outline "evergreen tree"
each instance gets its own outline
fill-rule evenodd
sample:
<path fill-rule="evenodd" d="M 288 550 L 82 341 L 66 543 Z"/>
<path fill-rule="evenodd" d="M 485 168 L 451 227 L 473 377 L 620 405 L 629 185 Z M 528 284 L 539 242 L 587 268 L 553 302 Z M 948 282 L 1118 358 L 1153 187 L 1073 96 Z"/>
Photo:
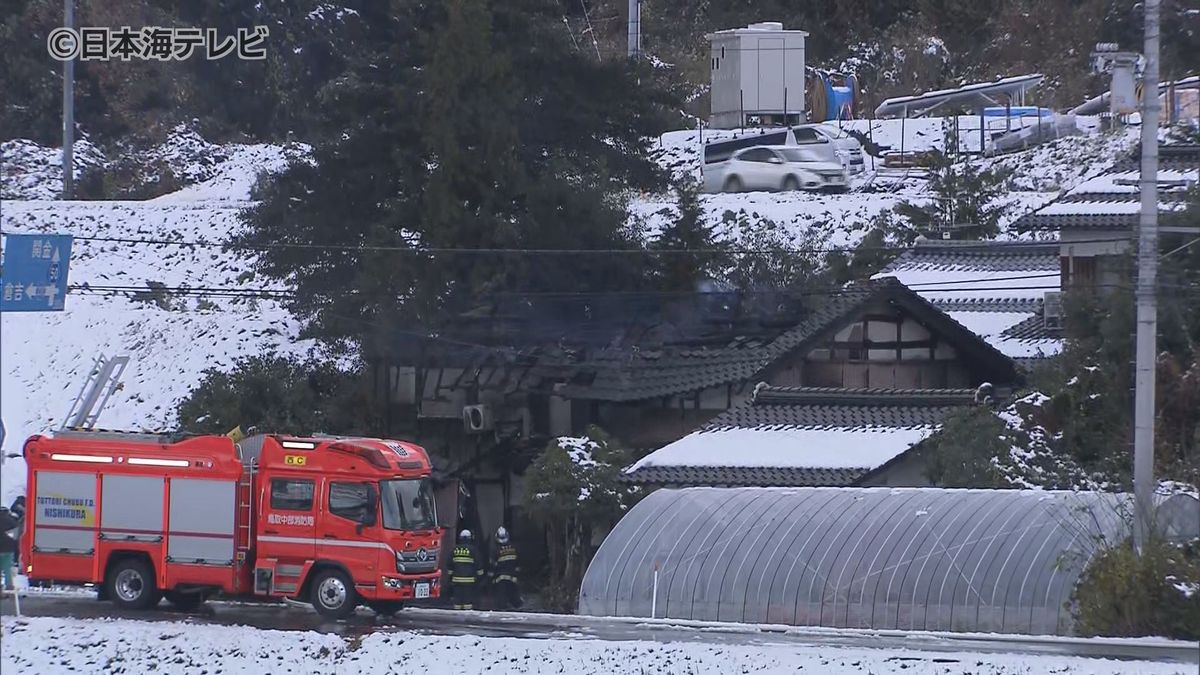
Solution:
<path fill-rule="evenodd" d="M 248 229 L 239 242 L 264 248 L 258 271 L 293 284 L 299 293 L 292 307 L 307 320 L 311 334 L 345 346 L 362 345 L 368 360 L 388 353 L 399 335 L 437 331 L 447 320 L 500 292 L 620 290 L 640 285 L 642 266 L 616 255 L 516 255 L 413 252 L 418 247 L 451 248 L 603 249 L 637 247 L 620 194 L 629 187 L 657 188 L 665 178 L 647 154 L 646 140 L 666 128 L 675 90 L 637 84 L 638 72 L 625 62 L 598 62 L 572 50 L 551 3 L 544 0 L 448 0 L 433 6 L 396 2 L 396 18 L 378 27 L 345 78 L 322 93 L 339 101 L 323 124 L 341 131 L 316 148 L 313 162 L 301 162 L 257 189 L 260 203 L 246 214 Z"/>
<path fill-rule="evenodd" d="M 364 398 L 353 383 L 353 374 L 342 371 L 332 364 L 318 361 L 304 361 L 274 354 L 265 354 L 241 359 L 228 371 L 207 369 L 201 380 L 177 407 L 178 428 L 187 432 L 223 434 L 239 426 L 245 431 L 279 432 L 297 435 L 316 433 L 369 433 L 373 432 Z"/>
<path fill-rule="evenodd" d="M 963 236 L 974 239 L 994 238 L 999 232 L 999 222 L 1005 206 L 998 201 L 1008 194 L 1008 173 L 1002 169 L 982 168 L 972 161 L 957 161 L 942 151 L 933 151 L 928 184 L 931 200 L 929 204 L 903 203 L 895 207 L 896 213 L 907 218 L 915 229 L 923 233 L 946 231 L 958 231 Z M 956 143 L 954 134 L 947 134 L 947 145 L 952 148 Z"/>
<path fill-rule="evenodd" d="M 677 202 L 677 218 L 661 230 L 652 242 L 651 249 L 668 250 L 684 250 L 690 253 L 663 253 L 655 258 L 654 289 L 666 291 L 694 291 L 702 280 L 719 278 L 728 262 L 728 257 L 721 252 L 722 245 L 715 236 L 714 227 L 706 222 L 696 186 L 689 183 L 681 183 L 676 186 Z"/>

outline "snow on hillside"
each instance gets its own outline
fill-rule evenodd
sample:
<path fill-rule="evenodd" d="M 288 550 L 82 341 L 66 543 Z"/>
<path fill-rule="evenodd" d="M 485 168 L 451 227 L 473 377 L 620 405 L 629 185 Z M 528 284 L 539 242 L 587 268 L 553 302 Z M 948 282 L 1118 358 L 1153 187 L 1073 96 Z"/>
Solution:
<path fill-rule="evenodd" d="M 56 313 L 4 313 L 0 322 L 0 411 L 7 429 L 2 452 L 18 454 L 27 436 L 59 426 L 98 356 L 126 354 L 132 358 L 123 378 L 124 388 L 113 396 L 100 418 L 99 427 L 123 429 L 162 429 L 174 424 L 173 404 L 196 384 L 206 368 L 226 368 L 238 357 L 273 349 L 283 353 L 301 353 L 311 345 L 296 341 L 297 323 L 275 300 L 181 297 L 141 300 L 123 296 L 70 293 L 64 311 Z M 47 201 L 40 199 L 58 188 L 34 181 L 21 184 L 21 193 L 38 199 L 4 200 L 0 206 L 0 225 L 5 233 L 60 233 L 80 236 L 220 242 L 239 229 L 238 211 L 248 204 L 250 189 L 259 171 L 277 171 L 304 148 L 288 150 L 272 145 L 208 146 L 200 138 L 178 135 L 159 152 L 178 168 L 176 175 L 204 180 L 177 192 L 150 201 Z M 253 262 L 243 254 L 223 252 L 220 248 L 102 242 L 75 239 L 69 277 L 71 285 L 145 287 L 148 281 L 170 286 L 266 288 L 267 282 L 243 279 Z M 6 458 L 0 482 L 0 499 L 7 504 L 24 483 L 23 462 Z M 48 182 L 58 179 L 50 172 L 42 172 Z"/>
<path fill-rule="evenodd" d="M 562 635 L 560 639 L 437 636 L 400 631 L 345 637 L 329 633 L 280 631 L 190 623 L 40 618 L 18 619 L 3 617 L 0 663 L 5 674 L 39 674 L 55 672 L 216 673 L 232 672 L 343 673 L 421 672 L 430 675 L 474 673 L 560 673 L 606 675 L 629 673 L 686 673 L 690 674 L 761 673 L 765 675 L 801 673 L 900 675 L 1010 675 L 1036 673 L 1179 675 L 1194 672 L 1195 665 L 1079 658 L 1049 654 L 1033 656 L 798 646 L 791 644 L 726 644 L 695 642 L 603 641 Z"/>
<path fill-rule="evenodd" d="M 0 199 L 54 199 L 60 196 L 62 181 L 62 150 L 57 148 L 48 148 L 28 140 L 16 139 L 0 143 Z M 80 140 L 75 143 L 73 150 L 73 163 L 77 179 L 86 170 L 102 165 L 106 162 L 102 152 L 86 140 Z"/>
<path fill-rule="evenodd" d="M 755 192 L 731 194 L 701 194 L 699 198 L 708 222 L 723 223 L 740 214 L 750 222 L 769 220 L 783 228 L 791 242 L 834 246 L 854 246 L 870 229 L 870 221 L 905 201 L 926 205 L 932 197 L 919 170 L 884 169 L 866 155 L 867 174 L 854 177 L 852 191 L 844 194 Z M 1067 190 L 1107 169 L 1122 154 L 1137 144 L 1137 127 L 1129 127 L 1113 132 L 1101 132 L 1094 118 L 1078 119 L 1083 135 L 1064 137 L 1026 151 L 974 160 L 981 166 L 1010 169 L 1013 190 L 1006 199 L 1001 228 L 1053 200 Z M 944 148 L 948 119 L 935 117 L 903 120 L 858 120 L 841 123 L 844 127 L 861 133 L 887 150 L 924 151 Z M 702 144 L 759 132 L 755 130 L 708 130 L 676 130 L 659 137 L 651 149 L 656 160 L 678 180 L 699 182 Z M 675 195 L 640 195 L 631 200 L 632 219 L 651 237 L 676 216 Z M 966 151 L 978 150 L 978 117 L 959 117 L 960 146 Z M 721 226 L 717 232 L 739 242 L 739 228 Z M 1003 119 L 987 121 L 989 132 L 1003 130 Z M 1019 235 L 1003 230 L 1001 238 L 1015 238 Z M 1025 124 L 1037 123 L 1027 118 Z"/>

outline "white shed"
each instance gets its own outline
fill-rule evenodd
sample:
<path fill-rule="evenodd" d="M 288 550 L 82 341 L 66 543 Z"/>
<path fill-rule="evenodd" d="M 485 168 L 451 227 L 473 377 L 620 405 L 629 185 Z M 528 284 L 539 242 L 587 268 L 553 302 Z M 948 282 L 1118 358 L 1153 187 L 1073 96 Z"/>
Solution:
<path fill-rule="evenodd" d="M 785 30 L 780 22 L 761 22 L 743 28 L 724 30 L 710 34 L 712 79 L 710 127 L 719 128 L 737 128 L 745 126 L 767 126 L 800 123 L 804 121 L 805 92 L 805 39 L 808 33 L 798 30 Z"/>

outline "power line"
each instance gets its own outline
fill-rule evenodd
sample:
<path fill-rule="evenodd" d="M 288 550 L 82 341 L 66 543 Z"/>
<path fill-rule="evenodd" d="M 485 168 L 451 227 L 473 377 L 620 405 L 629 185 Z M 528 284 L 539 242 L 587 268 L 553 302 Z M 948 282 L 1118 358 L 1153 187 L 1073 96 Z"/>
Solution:
<path fill-rule="evenodd" d="M 823 284 L 796 288 L 777 287 L 704 291 L 700 290 L 683 290 L 671 291 L 647 289 L 642 290 L 556 291 L 498 291 L 482 296 L 495 298 L 510 297 L 627 297 L 724 296 L 787 295 L 793 297 L 822 296 L 844 292 L 857 292 L 865 289 L 852 285 Z M 284 299 L 302 295 L 298 291 L 287 289 L 224 287 L 101 285 L 83 283 L 69 285 L 69 292 L 96 295 L 152 295 L 156 293 L 180 296 L 273 297 Z M 1016 281 L 1055 277 L 1058 273 L 1042 273 L 1015 277 L 989 277 L 905 284 L 906 288 L 917 293 L 990 293 L 1014 291 L 1040 291 L 1055 290 L 1043 284 L 1009 286 L 994 288 L 969 285 L 1006 280 Z M 347 290 L 338 295 L 327 295 L 322 297 L 374 297 L 376 295 Z M 1096 288 L 1129 289 L 1125 284 L 1097 284 Z"/>
<path fill-rule="evenodd" d="M 902 252 L 919 249 L 911 245 L 867 246 L 791 247 L 787 246 L 767 247 L 688 248 L 552 248 L 482 247 L 449 247 L 361 245 L 302 243 L 239 244 L 201 240 L 184 240 L 77 235 L 75 240 L 136 245 L 214 248 L 230 251 L 237 250 L 260 251 L 288 249 L 403 253 L 413 255 L 642 255 L 655 256 L 662 255 L 769 254 L 883 252 Z M 996 241 L 981 241 L 977 244 L 965 243 L 942 249 L 948 252 L 1014 250 L 1058 245 L 1058 241 L 1006 241 L 998 247 Z M 1099 238 L 1070 242 L 1074 244 L 1114 242 L 1113 238 Z"/>

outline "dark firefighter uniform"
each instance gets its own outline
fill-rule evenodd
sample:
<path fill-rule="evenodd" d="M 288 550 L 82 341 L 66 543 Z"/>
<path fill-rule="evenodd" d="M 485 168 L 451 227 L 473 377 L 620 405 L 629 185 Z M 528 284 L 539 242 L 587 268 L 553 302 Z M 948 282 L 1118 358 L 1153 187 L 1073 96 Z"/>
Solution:
<path fill-rule="evenodd" d="M 491 564 L 491 570 L 493 577 L 493 599 L 497 609 L 518 608 L 522 605 L 518 584 L 518 574 L 519 570 L 517 552 L 516 548 L 509 542 L 498 544 L 494 549 Z"/>
<path fill-rule="evenodd" d="M 474 610 L 480 571 L 475 547 L 467 541 L 460 541 L 453 550 L 450 579 L 454 609 Z"/>

